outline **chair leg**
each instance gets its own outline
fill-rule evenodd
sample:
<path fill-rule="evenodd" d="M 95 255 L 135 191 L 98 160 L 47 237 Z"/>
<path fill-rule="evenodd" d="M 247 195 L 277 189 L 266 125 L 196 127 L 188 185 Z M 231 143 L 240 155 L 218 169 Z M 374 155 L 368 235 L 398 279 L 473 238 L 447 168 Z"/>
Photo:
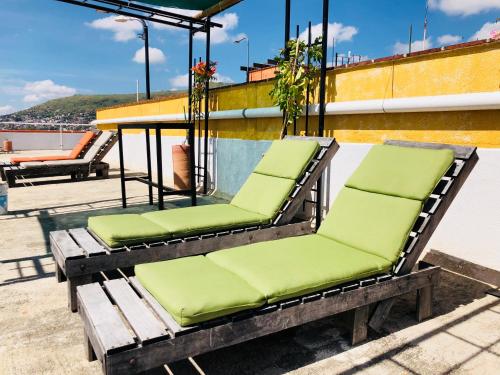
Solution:
<path fill-rule="evenodd" d="M 369 305 L 365 305 L 355 309 L 354 311 L 354 315 L 352 333 L 351 341 L 352 345 L 356 345 L 366 340 L 367 339 L 368 327 L 369 309 Z"/>
<path fill-rule="evenodd" d="M 432 309 L 433 289 L 432 285 L 422 288 L 417 291 L 417 321 L 421 322 L 422 321 L 431 317 L 432 315 Z"/>
<path fill-rule="evenodd" d="M 92 275 L 83 275 L 85 276 L 80 276 L 67 279 L 68 297 L 68 306 L 71 312 L 77 312 L 78 308 L 77 303 L 77 286 L 82 285 L 88 284 L 92 282 Z"/>
<path fill-rule="evenodd" d="M 89 362 L 91 362 L 97 360 L 97 357 L 94 351 L 91 343 L 84 329 L 84 335 L 83 333 L 84 339 L 84 346 L 85 356 Z"/>
<path fill-rule="evenodd" d="M 380 334 L 382 326 L 388 316 L 393 305 L 396 300 L 393 298 L 389 298 L 378 303 L 372 315 L 368 324 L 370 328 Z"/>
<path fill-rule="evenodd" d="M 66 277 L 62 270 L 56 262 L 55 269 L 56 278 L 58 283 L 60 283 L 66 281 Z"/>
<path fill-rule="evenodd" d="M 16 179 L 15 175 L 11 173 L 7 173 L 6 176 L 8 187 L 16 187 Z"/>

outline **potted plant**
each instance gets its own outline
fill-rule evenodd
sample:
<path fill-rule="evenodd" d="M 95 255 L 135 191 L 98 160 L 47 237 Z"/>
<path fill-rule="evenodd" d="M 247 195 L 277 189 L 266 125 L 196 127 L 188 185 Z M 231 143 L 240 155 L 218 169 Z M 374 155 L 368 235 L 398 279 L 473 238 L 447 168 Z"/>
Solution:
<path fill-rule="evenodd" d="M 202 114 L 201 109 L 201 105 L 205 95 L 206 82 L 215 81 L 216 66 L 216 62 L 210 61 L 209 65 L 202 61 L 201 61 L 192 68 L 193 80 L 192 97 L 191 97 L 194 116 L 195 121 L 201 121 Z M 187 136 L 185 140 L 182 144 L 172 146 L 172 154 L 174 177 L 174 188 L 182 190 L 189 189 L 190 187 L 189 173 L 190 159 L 190 147 L 194 147 L 194 146 L 187 144 Z"/>
<path fill-rule="evenodd" d="M 318 82 L 318 65 L 322 58 L 321 41 L 321 37 L 317 37 L 310 47 L 303 41 L 299 39 L 295 40 L 290 40 L 287 44 L 287 48 L 280 50 L 280 55 L 275 58 L 277 62 L 277 70 L 276 77 L 273 88 L 270 93 L 274 104 L 278 106 L 284 115 L 280 138 L 281 139 L 286 135 L 288 126 L 300 117 L 304 109 L 306 89 L 309 86 L 313 95 Z M 309 57 L 309 64 L 307 64 L 307 57 Z"/>

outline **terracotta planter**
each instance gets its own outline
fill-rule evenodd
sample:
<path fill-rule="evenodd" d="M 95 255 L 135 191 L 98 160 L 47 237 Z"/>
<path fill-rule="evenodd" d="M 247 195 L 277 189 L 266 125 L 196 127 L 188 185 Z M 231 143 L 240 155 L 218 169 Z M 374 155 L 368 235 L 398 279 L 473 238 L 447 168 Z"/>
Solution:
<path fill-rule="evenodd" d="M 3 140 L 3 151 L 5 152 L 9 152 L 9 153 L 13 151 L 13 148 L 12 141 L 5 140 L 4 142 Z"/>
<path fill-rule="evenodd" d="M 183 190 L 190 188 L 190 177 L 189 179 L 190 161 L 189 155 L 190 151 L 190 145 L 186 145 L 173 145 L 172 150 L 174 186 L 176 189 Z"/>

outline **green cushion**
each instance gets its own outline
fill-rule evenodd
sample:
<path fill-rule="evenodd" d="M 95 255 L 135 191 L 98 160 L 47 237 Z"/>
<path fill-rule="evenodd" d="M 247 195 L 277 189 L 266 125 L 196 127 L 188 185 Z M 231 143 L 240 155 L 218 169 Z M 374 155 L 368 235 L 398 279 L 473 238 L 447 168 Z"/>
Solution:
<path fill-rule="evenodd" d="M 259 307 L 265 303 L 263 295 L 233 273 L 218 266 L 203 256 L 177 258 L 176 260 L 139 265 L 135 267 L 136 276 L 141 283 L 172 316 L 181 326 L 185 326 L 212 319 L 247 309 Z"/>
<path fill-rule="evenodd" d="M 450 149 L 443 150 L 403 147 L 387 145 L 377 145 L 372 148 L 361 164 L 347 182 L 345 186 L 367 191 L 420 200 L 427 199 L 441 178 L 453 163 L 455 153 Z"/>
<path fill-rule="evenodd" d="M 290 179 L 270 176 L 254 173 L 252 173 L 236 195 L 232 198 L 231 205 L 250 211 L 258 213 L 265 216 L 266 218 L 271 219 L 275 217 L 277 212 L 281 207 L 285 201 L 295 185 L 295 181 Z"/>
<path fill-rule="evenodd" d="M 281 140 L 279 141 L 274 141 L 254 170 L 257 173 L 296 180 L 302 175 L 305 169 L 320 147 L 319 143 L 315 141 L 291 140 Z"/>
<path fill-rule="evenodd" d="M 119 215 L 108 215 L 88 218 L 88 227 L 108 245 L 111 247 L 119 247 L 126 244 L 129 245 L 140 243 L 146 241 L 150 242 L 167 238 L 169 235 L 169 231 L 163 227 L 156 224 L 136 214 L 123 214 Z"/>
<path fill-rule="evenodd" d="M 245 246 L 210 253 L 206 257 L 218 265 L 236 274 L 262 293 L 267 298 L 269 303 L 307 294 L 349 281 L 369 276 L 386 271 L 391 267 L 391 263 L 384 259 L 353 248 L 319 235 L 308 235 L 252 244 Z"/>
<path fill-rule="evenodd" d="M 160 226 L 164 227 L 168 232 L 174 236 L 183 236 L 197 234 L 213 230 L 221 230 L 245 226 L 256 225 L 269 222 L 269 219 L 257 213 L 248 211 L 228 204 L 215 204 L 208 205 L 182 208 L 151 212 L 141 215 L 145 218 Z"/>
<path fill-rule="evenodd" d="M 415 200 L 367 192 L 344 187 L 340 192 L 329 213 L 318 231 L 319 234 L 356 248 L 384 258 L 392 263 L 396 261 L 417 218 L 422 209 L 422 203 Z"/>

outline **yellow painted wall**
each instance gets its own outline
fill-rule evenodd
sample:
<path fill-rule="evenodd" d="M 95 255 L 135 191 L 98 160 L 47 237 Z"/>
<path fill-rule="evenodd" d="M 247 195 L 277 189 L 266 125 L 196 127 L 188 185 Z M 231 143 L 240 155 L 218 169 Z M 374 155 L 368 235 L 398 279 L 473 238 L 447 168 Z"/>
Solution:
<path fill-rule="evenodd" d="M 329 71 L 327 79 L 327 102 L 440 95 L 500 91 L 500 41 L 489 43 L 360 66 Z M 341 142 L 355 142 L 378 143 L 387 138 L 394 138 L 421 141 L 446 142 L 484 147 L 500 147 L 500 110 L 480 111 L 347 115 L 327 116 L 325 126 L 326 134 L 335 136 Z M 269 80 L 243 85 L 212 90 L 210 107 L 212 111 L 246 108 L 268 107 L 273 105 L 268 94 L 273 84 Z M 281 120 L 277 119 L 215 120 L 210 122 L 210 136 L 217 137 L 247 139 L 276 139 L 279 134 Z M 186 97 L 169 100 L 102 110 L 97 113 L 97 119 L 164 114 L 183 113 L 187 103 Z M 317 127 L 317 116 L 311 116 L 310 121 L 311 134 Z M 173 131 L 165 134 L 182 135 L 181 131 Z M 303 129 L 303 119 L 298 123 L 299 131 Z"/>

